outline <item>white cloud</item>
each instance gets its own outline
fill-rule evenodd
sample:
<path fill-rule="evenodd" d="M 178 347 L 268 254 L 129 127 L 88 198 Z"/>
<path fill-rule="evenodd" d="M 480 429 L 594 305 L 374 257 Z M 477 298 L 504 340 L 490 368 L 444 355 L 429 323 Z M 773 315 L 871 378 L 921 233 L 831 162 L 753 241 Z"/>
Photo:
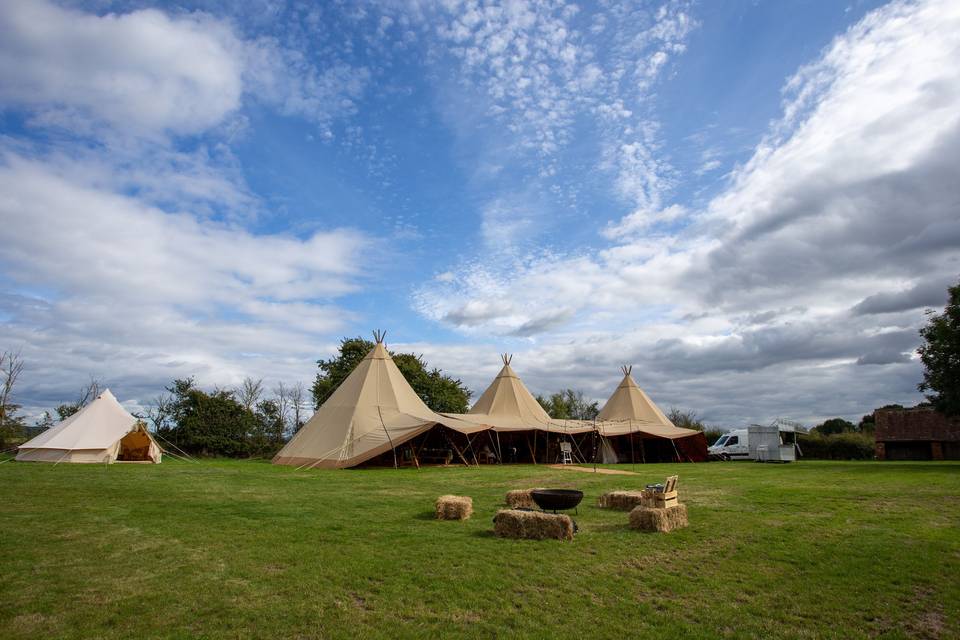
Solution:
<path fill-rule="evenodd" d="M 0 208 L 5 223 L 0 229 L 7 271 L 23 281 L 53 286 L 71 294 L 107 295 L 116 290 L 129 302 L 155 301 L 209 308 L 250 297 L 286 301 L 337 296 L 352 290 L 358 267 L 351 257 L 367 243 L 356 231 L 320 232 L 305 240 L 280 235 L 257 236 L 239 228 L 201 220 L 187 213 L 172 214 L 144 205 L 136 199 L 73 183 L 51 172 L 48 167 L 8 153 L 0 165 L 0 190 L 4 195 Z"/>
<path fill-rule="evenodd" d="M 23 355 L 34 370 L 26 393 L 36 401 L 62 394 L 65 385 L 76 385 L 96 374 L 130 394 L 156 393 L 159 381 L 196 374 L 206 384 L 232 385 L 254 370 L 271 380 L 301 378 L 311 375 L 312 360 L 326 347 L 327 335 L 344 328 L 353 316 L 333 303 L 362 284 L 368 271 L 379 267 L 368 259 L 373 241 L 354 230 L 332 230 L 301 238 L 280 234 L 258 234 L 183 212 L 168 214 L 137 199 L 77 181 L 77 171 L 58 174 L 47 164 L 7 153 L 0 164 L 0 245 L 0 266 L 7 279 L 6 293 L 0 297 L 0 323 L 8 346 L 23 347 Z"/>
<path fill-rule="evenodd" d="M 864 402 L 914 399 L 919 366 L 911 357 L 922 315 L 909 301 L 929 303 L 935 295 L 909 295 L 885 305 L 885 292 L 918 291 L 925 281 L 949 282 L 960 272 L 960 222 L 956 215 L 960 186 L 954 177 L 960 158 L 960 68 L 951 62 L 960 59 L 960 5 L 944 1 L 892 4 L 868 15 L 786 83 L 784 114 L 745 165 L 732 173 L 726 188 L 701 211 L 689 211 L 693 221 L 678 235 L 651 234 L 650 224 L 684 218 L 688 212 L 679 206 L 661 208 L 662 188 L 651 188 L 647 175 L 659 175 L 641 163 L 617 184 L 620 192 L 632 191 L 641 207 L 604 231 L 613 244 L 593 255 L 552 256 L 496 268 L 480 263 L 467 265 L 441 294 L 416 298 L 422 313 L 478 334 L 515 335 L 522 326 L 535 329 L 544 309 L 564 309 L 560 326 L 546 324 L 529 356 L 538 360 L 554 353 L 553 367 L 574 362 L 583 367 L 580 379 L 591 379 L 590 362 L 628 360 L 670 379 L 676 388 L 688 390 L 713 415 L 758 415 L 762 408 L 722 407 L 720 392 L 732 378 L 762 388 L 799 385 L 798 396 L 828 398 L 838 384 L 848 384 Z M 821 415 L 798 399 L 784 404 L 797 416 Z M 887 399 L 865 388 L 859 379 L 882 380 Z M 464 323 L 462 309 L 485 308 L 487 313 Z M 871 308 L 891 308 L 878 326 Z M 631 151 L 631 158 L 656 157 Z"/>
<path fill-rule="evenodd" d="M 304 237 L 281 233 L 252 233 L 242 225 L 267 218 L 264 205 L 250 188 L 230 144 L 248 127 L 245 105 L 251 100 L 315 124 L 327 138 L 336 122 L 352 115 L 371 74 L 328 55 L 320 63 L 297 50 L 302 34 L 286 39 L 240 35 L 236 21 L 207 14 L 148 10 L 100 14 L 60 7 L 48 1 L 0 3 L 0 100 L 6 110 L 22 115 L 28 132 L 0 137 L 0 275 L 0 330 L 8 346 L 21 346 L 32 372 L 26 395 L 36 401 L 65 401 L 65 392 L 93 375 L 118 388 L 122 397 L 145 398 L 175 376 L 197 375 L 203 383 L 229 385 L 254 372 L 271 380 L 304 379 L 312 374 L 314 358 L 331 350 L 326 337 L 347 325 L 355 315 L 337 305 L 339 297 L 358 290 L 379 267 L 374 240 L 353 229 L 326 229 Z"/>
<path fill-rule="evenodd" d="M 274 37 L 262 36 L 247 40 L 238 35 L 232 22 L 202 12 L 170 14 L 154 9 L 99 15 L 56 6 L 44 0 L 13 0 L 0 4 L 0 99 L 9 104 L 33 110 L 32 125 L 63 128 L 97 138 L 110 134 L 156 137 L 202 133 L 235 117 L 244 100 L 255 100 L 277 108 L 282 114 L 302 117 L 320 126 L 327 136 L 334 121 L 356 113 L 356 102 L 370 82 L 370 70 L 330 58 L 322 68 L 300 50 L 290 48 Z"/>
<path fill-rule="evenodd" d="M 126 14 L 95 15 L 58 7 L 41 0 L 10 0 L 0 5 L 0 100 L 38 109 L 41 115 L 63 124 L 93 119 L 113 126 L 145 133 L 194 133 L 216 125 L 239 106 L 242 90 L 241 44 L 229 28 L 200 13 L 170 17 L 157 10 L 142 10 Z"/>
<path fill-rule="evenodd" d="M 325 136 L 332 136 L 330 129 L 334 121 L 356 113 L 356 103 L 367 87 L 371 78 L 370 70 L 364 67 L 356 67 L 334 60 L 321 68 L 304 56 L 303 52 L 283 46 L 276 38 L 263 37 L 247 43 L 244 50 L 245 64 L 244 80 L 251 95 L 258 100 L 274 106 L 283 114 L 300 116 L 321 126 Z"/>

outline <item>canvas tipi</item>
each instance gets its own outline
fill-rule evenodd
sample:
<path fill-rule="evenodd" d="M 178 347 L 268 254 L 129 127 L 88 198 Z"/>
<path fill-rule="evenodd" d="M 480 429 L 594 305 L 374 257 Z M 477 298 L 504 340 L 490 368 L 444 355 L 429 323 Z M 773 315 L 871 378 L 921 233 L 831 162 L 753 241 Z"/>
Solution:
<path fill-rule="evenodd" d="M 324 468 L 343 468 L 355 466 L 393 449 L 439 424 L 462 433 L 473 433 L 487 428 L 485 424 L 468 422 L 433 412 L 414 391 L 397 367 L 383 343 L 383 335 L 377 333 L 375 346 L 347 377 L 313 416 L 273 459 L 274 464 Z"/>
<path fill-rule="evenodd" d="M 116 461 L 161 462 L 162 451 L 142 422 L 125 410 L 108 389 L 75 414 L 20 446 L 16 457 L 18 461 L 90 463 L 111 463 Z"/>
<path fill-rule="evenodd" d="M 512 355 L 502 354 L 503 367 L 500 372 L 466 415 L 459 416 L 467 420 L 483 422 L 490 425 L 493 430 L 501 432 L 534 430 L 564 433 L 581 433 L 593 430 L 593 424 L 571 420 L 567 421 L 552 419 L 534 397 L 511 367 Z"/>
<path fill-rule="evenodd" d="M 632 376 L 632 367 L 624 366 L 621 370 L 625 375 L 598 415 L 598 429 L 605 438 L 638 434 L 643 438 L 652 439 L 664 439 L 672 442 L 670 447 L 680 459 L 706 459 L 706 445 L 703 433 L 695 430 L 676 427 L 672 422 L 637 384 Z"/>

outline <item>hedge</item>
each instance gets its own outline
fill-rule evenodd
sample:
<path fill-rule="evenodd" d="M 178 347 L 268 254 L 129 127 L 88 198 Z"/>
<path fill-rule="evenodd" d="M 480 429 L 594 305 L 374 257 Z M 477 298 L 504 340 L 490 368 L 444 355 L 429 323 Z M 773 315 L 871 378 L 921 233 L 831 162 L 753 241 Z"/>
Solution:
<path fill-rule="evenodd" d="M 817 459 L 844 460 L 868 460 L 875 458 L 875 442 L 872 434 L 855 433 L 851 432 L 823 436 L 813 431 L 807 434 L 798 434 L 798 443 L 804 458 Z"/>

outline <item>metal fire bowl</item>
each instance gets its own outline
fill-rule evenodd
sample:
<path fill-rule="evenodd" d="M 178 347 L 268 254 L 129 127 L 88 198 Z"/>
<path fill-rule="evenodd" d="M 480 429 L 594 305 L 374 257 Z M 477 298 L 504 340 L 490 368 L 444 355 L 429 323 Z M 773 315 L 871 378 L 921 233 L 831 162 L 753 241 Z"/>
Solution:
<path fill-rule="evenodd" d="M 573 509 L 579 505 L 583 498 L 583 492 L 579 490 L 565 489 L 539 489 L 531 492 L 531 496 L 533 500 L 541 509 L 553 511 Z"/>

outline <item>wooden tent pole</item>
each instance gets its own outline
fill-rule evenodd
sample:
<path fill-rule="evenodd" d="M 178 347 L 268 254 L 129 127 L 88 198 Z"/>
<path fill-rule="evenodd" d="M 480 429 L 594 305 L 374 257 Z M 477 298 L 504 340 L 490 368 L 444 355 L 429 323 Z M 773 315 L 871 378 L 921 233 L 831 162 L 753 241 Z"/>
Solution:
<path fill-rule="evenodd" d="M 682 460 L 678 450 L 676 446 L 675 442 L 676 441 L 671 438 L 670 440 L 675 452 L 676 456 L 677 462 L 682 462 Z"/>
<path fill-rule="evenodd" d="M 444 432 L 446 437 L 447 441 L 454 450 L 458 455 L 462 462 L 469 468 L 470 465 L 468 461 L 449 435 Z"/>
<path fill-rule="evenodd" d="M 412 456 L 412 457 L 417 469 L 420 470 L 420 467 L 417 455 L 416 456 L 416 451 L 414 447 L 412 442 L 411 441 L 410 448 Z"/>
<path fill-rule="evenodd" d="M 492 432 L 495 430 L 491 429 L 486 432 L 487 433 L 490 440 L 491 445 L 493 448 L 494 452 L 498 457 L 498 465 L 501 461 L 499 459 L 499 454 L 497 454 L 497 448 L 496 444 L 494 440 Z"/>
<path fill-rule="evenodd" d="M 585 463 L 586 460 L 573 434 L 571 433 L 570 438 L 574 445 L 580 457 L 581 462 Z"/>
<path fill-rule="evenodd" d="M 464 435 L 467 439 L 467 445 L 466 449 L 470 454 L 473 459 L 476 466 L 479 466 L 479 463 L 477 459 L 475 451 L 473 449 L 472 444 L 476 436 L 475 434 L 473 438 L 466 434 Z"/>
<path fill-rule="evenodd" d="M 398 469 L 398 464 L 397 459 L 396 450 L 393 444 L 392 439 L 383 421 L 382 416 L 381 409 L 378 402 L 377 410 L 378 408 L 378 415 L 382 426 L 386 434 L 391 445 L 391 449 L 393 456 L 394 465 L 395 469 Z"/>

